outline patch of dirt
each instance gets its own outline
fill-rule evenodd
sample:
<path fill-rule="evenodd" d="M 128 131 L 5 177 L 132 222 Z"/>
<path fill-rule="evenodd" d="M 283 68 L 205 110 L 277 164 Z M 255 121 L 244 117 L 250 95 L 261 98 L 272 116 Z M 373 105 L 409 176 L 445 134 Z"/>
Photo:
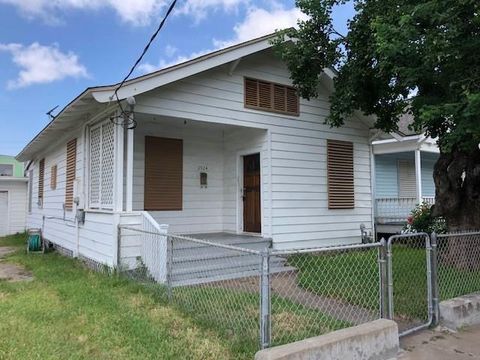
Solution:
<path fill-rule="evenodd" d="M 34 279 L 31 273 L 27 271 L 21 266 L 14 264 L 8 263 L 1 259 L 7 255 L 16 251 L 18 249 L 13 247 L 0 247 L 0 280 L 5 280 L 10 282 L 25 281 L 30 281 Z"/>
<path fill-rule="evenodd" d="M 14 247 L 0 247 L 0 258 L 2 258 L 9 254 L 10 254 L 16 251 L 18 249 Z"/>

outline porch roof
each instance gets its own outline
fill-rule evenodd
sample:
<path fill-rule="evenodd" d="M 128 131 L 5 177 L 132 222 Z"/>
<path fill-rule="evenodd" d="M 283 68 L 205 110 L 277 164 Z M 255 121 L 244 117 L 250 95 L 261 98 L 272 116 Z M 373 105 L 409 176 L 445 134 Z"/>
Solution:
<path fill-rule="evenodd" d="M 426 152 L 435 153 L 439 153 L 439 150 L 434 139 L 432 139 L 423 135 L 412 135 L 410 136 L 406 136 L 383 140 L 374 141 L 372 142 L 373 152 L 376 155 L 397 153 L 413 151 L 418 150 Z"/>

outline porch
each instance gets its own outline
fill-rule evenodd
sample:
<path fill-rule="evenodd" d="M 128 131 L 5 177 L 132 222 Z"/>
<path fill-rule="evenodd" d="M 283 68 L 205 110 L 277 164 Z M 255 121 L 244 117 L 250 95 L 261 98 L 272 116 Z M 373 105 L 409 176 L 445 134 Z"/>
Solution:
<path fill-rule="evenodd" d="M 169 234 L 217 234 L 217 238 L 223 237 L 227 242 L 226 233 L 236 234 L 253 233 L 259 236 L 269 236 L 267 224 L 267 210 L 262 205 L 262 201 L 268 197 L 268 184 L 264 179 L 268 179 L 268 168 L 267 130 L 261 129 L 195 121 L 184 119 L 136 114 L 137 125 L 134 137 L 132 207 L 132 211 L 147 211 L 158 224 L 169 224 Z"/>
<path fill-rule="evenodd" d="M 375 192 L 375 201 L 374 208 L 376 228 L 377 232 L 394 233 L 400 231 L 405 224 L 408 216 L 416 205 L 423 202 L 434 205 L 435 199 L 435 187 L 433 179 L 433 169 L 438 156 L 438 149 L 432 145 L 431 141 L 425 143 L 426 139 L 419 136 L 413 136 L 402 141 L 393 140 L 374 142 Z"/>

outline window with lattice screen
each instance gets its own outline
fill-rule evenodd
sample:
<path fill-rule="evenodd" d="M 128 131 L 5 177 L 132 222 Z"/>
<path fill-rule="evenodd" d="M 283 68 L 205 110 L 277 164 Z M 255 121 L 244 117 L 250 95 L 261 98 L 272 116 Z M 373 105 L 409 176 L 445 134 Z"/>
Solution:
<path fill-rule="evenodd" d="M 327 140 L 327 166 L 328 208 L 331 209 L 351 209 L 355 207 L 354 188 L 354 163 L 353 159 L 354 155 L 353 150 L 353 143 L 344 141 L 332 140 Z"/>
<path fill-rule="evenodd" d="M 89 204 L 90 208 L 103 209 L 113 209 L 114 166 L 115 145 L 114 140 L 115 129 L 114 124 L 108 120 L 90 128 L 89 157 Z"/>
<path fill-rule="evenodd" d="M 244 103 L 245 107 L 255 109 L 292 115 L 299 116 L 299 98 L 297 94 L 296 89 L 290 86 L 284 85 L 256 79 L 246 78 L 244 80 Z"/>
<path fill-rule="evenodd" d="M 65 199 L 65 208 L 67 211 L 73 209 L 74 187 L 74 183 L 76 175 L 76 163 L 77 157 L 76 159 L 77 147 L 77 139 L 72 139 L 67 143 L 66 164 L 66 176 Z"/>
<path fill-rule="evenodd" d="M 43 207 L 44 191 L 44 185 L 45 165 L 45 159 L 41 159 L 39 163 L 39 171 L 38 190 L 38 203 L 39 207 Z"/>

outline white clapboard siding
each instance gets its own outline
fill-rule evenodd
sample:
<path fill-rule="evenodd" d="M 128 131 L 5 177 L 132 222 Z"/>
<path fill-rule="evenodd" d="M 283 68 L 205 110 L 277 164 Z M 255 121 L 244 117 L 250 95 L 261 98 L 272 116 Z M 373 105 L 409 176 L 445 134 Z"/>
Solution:
<path fill-rule="evenodd" d="M 77 137 L 76 172 L 76 191 L 75 195 L 84 201 L 83 185 L 84 177 L 84 138 L 81 130 L 71 133 L 59 140 L 56 145 L 40 154 L 31 167 L 33 171 L 32 201 L 31 212 L 27 214 L 27 228 L 39 228 L 43 230 L 43 235 L 45 239 L 70 251 L 74 254 L 88 258 L 102 264 L 114 265 L 114 254 L 116 246 L 116 226 L 113 220 L 113 214 L 105 214 L 87 211 L 85 224 L 80 224 L 77 229 L 75 222 L 75 207 L 70 211 L 64 211 L 66 176 L 66 143 L 73 138 Z M 38 163 L 41 158 L 45 158 L 45 173 L 43 206 L 38 206 Z M 57 165 L 57 175 L 56 188 L 51 190 L 50 183 L 51 170 L 52 165 Z"/>
<path fill-rule="evenodd" d="M 333 128 L 323 123 L 329 111 L 329 94 L 321 89 L 319 98 L 310 100 L 300 99 L 300 117 L 248 109 L 244 107 L 243 89 L 245 76 L 290 85 L 291 81 L 286 67 L 269 52 L 265 51 L 242 60 L 233 74 L 229 76 L 227 67 L 220 67 L 163 87 L 137 97 L 137 111 L 158 115 L 156 119 L 159 128 L 165 129 L 164 120 L 168 118 L 187 119 L 236 126 L 238 130 L 224 131 L 223 209 L 215 209 L 218 216 L 220 210 L 225 231 L 238 231 L 241 218 L 238 195 L 239 181 L 237 167 L 238 153 L 250 147 L 260 148 L 262 157 L 262 234 L 268 236 L 272 235 L 275 247 L 294 247 L 360 242 L 360 224 L 364 223 L 368 230 L 372 228 L 371 214 L 370 149 L 368 139 L 368 126 L 357 119 L 348 119 L 342 128 Z M 355 208 L 344 210 L 327 210 L 326 145 L 327 139 L 348 141 L 354 143 L 354 168 Z M 182 220 L 182 224 L 176 223 L 174 229 L 178 231 L 197 229 L 189 227 L 189 220 Z M 175 221 L 172 213 L 161 220 Z M 214 227 L 205 224 L 200 227 L 213 231 Z M 295 225 L 308 224 L 313 225 L 302 229 Z M 209 213 L 213 213 L 214 209 L 209 209 Z M 336 224 L 332 230 L 330 224 Z M 217 225 L 218 218 L 213 220 Z"/>
<path fill-rule="evenodd" d="M 223 132 L 221 127 L 202 128 L 191 124 L 184 125 L 183 121 L 179 120 L 160 126 L 154 123 L 141 123 L 135 132 L 134 159 L 133 204 L 133 210 L 144 210 L 145 136 L 153 136 L 177 139 L 183 139 L 183 205 L 181 211 L 149 211 L 153 218 L 160 224 L 169 224 L 172 232 L 190 233 L 201 232 L 219 232 L 223 230 L 222 212 L 223 202 Z M 208 188 L 200 188 L 199 172 L 203 171 L 203 167 L 207 167 L 208 179 Z"/>
<path fill-rule="evenodd" d="M 27 188 L 27 182 L 20 181 L 16 180 L 8 181 L 1 179 L 0 184 L 0 194 L 1 198 L 0 211 L 0 236 L 24 232 L 26 227 Z"/>

